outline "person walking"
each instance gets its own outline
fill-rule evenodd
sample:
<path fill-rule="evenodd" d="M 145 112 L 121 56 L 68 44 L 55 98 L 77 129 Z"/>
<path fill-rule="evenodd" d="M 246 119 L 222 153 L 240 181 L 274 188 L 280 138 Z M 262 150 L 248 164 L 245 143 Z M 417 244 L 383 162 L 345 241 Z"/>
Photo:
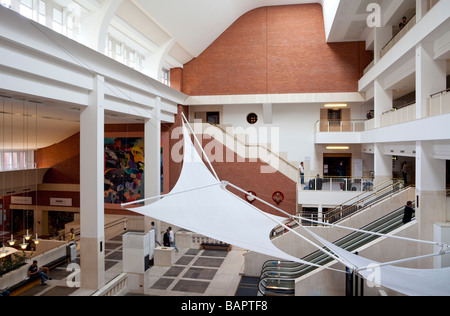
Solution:
<path fill-rule="evenodd" d="M 175 248 L 176 252 L 178 252 L 179 251 L 176 245 L 175 244 L 174 233 L 171 227 L 169 227 L 169 234 L 170 242 L 170 246 Z"/>
<path fill-rule="evenodd" d="M 154 222 L 152 220 L 151 225 L 152 227 L 150 231 L 154 230 L 155 238 L 155 242 L 160 246 L 162 246 L 160 242 L 158 241 L 157 234 L 156 226 Z"/>

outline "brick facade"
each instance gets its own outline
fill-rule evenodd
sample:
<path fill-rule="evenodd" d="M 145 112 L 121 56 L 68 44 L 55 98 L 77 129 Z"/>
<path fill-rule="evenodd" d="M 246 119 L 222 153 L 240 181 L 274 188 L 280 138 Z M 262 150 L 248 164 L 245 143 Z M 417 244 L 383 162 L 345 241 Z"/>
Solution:
<path fill-rule="evenodd" d="M 245 14 L 237 20 L 198 57 L 184 65 L 181 83 L 182 91 L 189 95 L 228 95 L 251 94 L 308 93 L 343 92 L 356 92 L 358 88 L 357 83 L 364 69 L 372 61 L 372 53 L 365 50 L 364 42 L 334 43 L 326 43 L 322 7 L 318 4 L 279 6 L 258 8 Z M 181 81 L 177 75 L 177 85 Z"/>

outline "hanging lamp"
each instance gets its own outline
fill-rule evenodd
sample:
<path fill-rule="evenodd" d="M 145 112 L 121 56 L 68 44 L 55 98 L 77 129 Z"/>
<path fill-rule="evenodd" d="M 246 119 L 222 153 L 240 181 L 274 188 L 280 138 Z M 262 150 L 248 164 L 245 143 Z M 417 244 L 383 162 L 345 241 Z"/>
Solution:
<path fill-rule="evenodd" d="M 28 247 L 29 244 L 25 242 L 25 238 L 23 238 L 23 242 L 24 243 L 20 244 L 21 249 L 24 250 Z"/>
<path fill-rule="evenodd" d="M 11 247 L 14 246 L 17 240 L 14 239 L 13 234 L 11 234 L 11 239 L 7 241 Z"/>
<path fill-rule="evenodd" d="M 34 244 L 37 245 L 40 243 L 40 238 L 39 240 L 38 235 L 36 232 L 36 237 L 37 238 L 33 239 Z"/>

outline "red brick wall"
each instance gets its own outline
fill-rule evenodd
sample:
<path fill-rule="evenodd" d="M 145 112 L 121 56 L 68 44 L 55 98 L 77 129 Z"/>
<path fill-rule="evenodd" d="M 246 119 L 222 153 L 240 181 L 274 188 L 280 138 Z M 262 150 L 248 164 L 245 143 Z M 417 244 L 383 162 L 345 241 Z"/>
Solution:
<path fill-rule="evenodd" d="M 267 174 L 261 172 L 261 167 L 268 165 L 261 161 L 253 162 L 247 160 L 241 163 L 243 159 L 238 157 L 234 152 L 234 160 L 229 162 L 226 157 L 230 157 L 229 149 L 223 146 L 223 162 L 212 162 L 213 167 L 221 180 L 227 181 L 247 191 L 254 191 L 258 197 L 271 204 L 277 206 L 272 200 L 272 194 L 277 191 L 281 191 L 284 195 L 285 199 L 278 207 L 291 214 L 296 214 L 296 183 L 291 180 L 282 174 L 278 172 Z M 176 163 L 170 159 L 170 165 L 168 169 L 164 168 L 164 178 L 171 190 L 176 184 L 182 168 L 182 163 Z M 180 126 L 181 122 L 179 114 L 175 123 L 171 126 L 166 128 L 163 133 L 166 133 L 168 142 L 164 142 L 164 151 L 169 152 L 181 139 L 172 139 L 170 135 L 175 127 Z M 281 216 L 285 216 L 284 215 L 259 201 L 255 201 L 253 205 L 269 213 Z M 202 146 L 211 149 L 215 149 L 222 145 L 213 139 L 202 139 Z M 244 200 L 246 195 L 239 191 L 229 187 L 229 190 Z M 180 106 L 179 113 L 186 109 Z M 213 145 L 209 142 L 215 142 Z M 182 148 L 179 153 L 182 154 Z"/>
<path fill-rule="evenodd" d="M 246 191 L 252 191 L 256 193 L 257 197 L 291 214 L 295 215 L 296 211 L 296 183 L 294 182 L 278 171 L 274 173 L 261 173 L 261 167 L 268 165 L 259 160 L 256 162 L 251 162 L 247 160 L 244 162 L 236 162 L 242 160 L 242 158 L 238 158 L 236 153 L 233 158 L 235 162 L 212 162 L 213 167 L 221 180 L 228 181 Z M 285 215 L 259 201 L 255 201 L 253 205 L 262 210 L 272 214 L 285 217 Z M 285 199 L 278 206 L 272 199 L 272 194 L 277 191 L 282 192 Z M 228 190 L 232 192 L 241 198 L 245 200 L 245 194 L 238 190 L 228 187 Z M 202 142 L 205 146 L 210 142 L 206 140 Z M 216 146 L 221 146 L 217 142 Z"/>
<path fill-rule="evenodd" d="M 318 4 L 298 5 L 266 7 L 253 10 L 245 14 L 237 20 L 197 58 L 184 65 L 182 83 L 182 91 L 189 95 L 269 94 L 287 93 L 357 92 L 357 82 L 361 76 L 363 70 L 372 60 L 371 53 L 366 51 L 360 42 L 326 44 L 322 7 Z"/>

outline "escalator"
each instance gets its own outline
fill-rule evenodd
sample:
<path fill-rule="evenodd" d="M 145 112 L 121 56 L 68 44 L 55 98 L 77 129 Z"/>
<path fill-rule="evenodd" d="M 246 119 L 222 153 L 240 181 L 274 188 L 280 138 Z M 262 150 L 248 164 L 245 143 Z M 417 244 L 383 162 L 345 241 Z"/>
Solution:
<path fill-rule="evenodd" d="M 260 295 L 267 296 L 295 296 L 295 280 L 318 268 L 310 265 L 292 262 L 271 260 L 263 264 L 258 290 L 259 289 Z M 362 230 L 384 234 L 386 234 L 402 226 L 404 206 L 362 228 Z M 379 236 L 360 232 L 354 232 L 333 243 L 346 250 L 351 252 L 368 243 L 380 237 Z M 301 259 L 321 266 L 333 261 L 332 258 L 322 251 L 318 250 Z M 322 248 L 329 251 L 326 247 Z"/>

